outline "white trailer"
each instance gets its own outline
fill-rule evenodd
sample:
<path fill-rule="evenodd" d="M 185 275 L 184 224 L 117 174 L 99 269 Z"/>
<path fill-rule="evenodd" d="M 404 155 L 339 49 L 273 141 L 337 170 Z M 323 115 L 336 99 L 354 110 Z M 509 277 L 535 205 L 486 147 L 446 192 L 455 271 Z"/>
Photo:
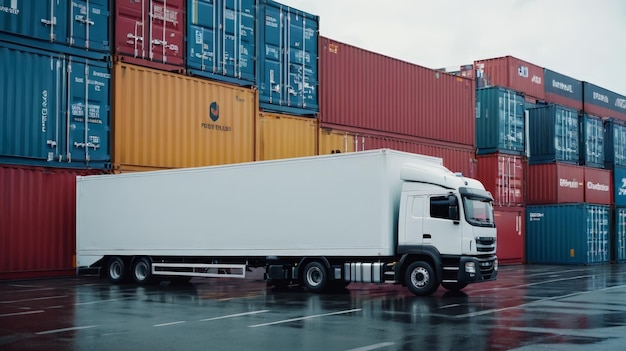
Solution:
<path fill-rule="evenodd" d="M 315 292 L 356 282 L 392 282 L 406 285 L 415 295 L 430 295 L 441 285 L 452 290 L 460 290 L 469 283 L 497 279 L 496 237 L 491 196 L 478 181 L 456 175 L 444 167 L 439 158 L 382 149 L 363 152 L 196 168 L 111 175 L 77 176 L 77 264 L 79 273 L 100 272 L 116 283 L 131 279 L 138 284 L 145 284 L 161 278 L 191 277 L 244 276 L 247 267 L 265 267 L 265 278 L 273 285 L 300 284 Z"/>

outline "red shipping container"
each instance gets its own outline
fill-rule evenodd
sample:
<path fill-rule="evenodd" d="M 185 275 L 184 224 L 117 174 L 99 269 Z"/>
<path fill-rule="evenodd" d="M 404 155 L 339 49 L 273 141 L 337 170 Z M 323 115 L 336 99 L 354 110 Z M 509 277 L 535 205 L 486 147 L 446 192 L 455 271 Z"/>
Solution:
<path fill-rule="evenodd" d="M 502 86 L 525 94 L 543 101 L 545 92 L 544 87 L 545 82 L 543 68 L 511 56 L 501 57 L 475 61 L 476 75 L 477 83 L 478 87 L 489 86 Z"/>
<path fill-rule="evenodd" d="M 76 211 L 76 176 L 103 173 L 99 171 L 18 166 L 0 165 L 0 279 L 11 279 L 66 275 L 74 274 Z"/>
<path fill-rule="evenodd" d="M 516 207 L 495 206 L 494 209 L 494 218 L 497 230 L 497 249 L 496 253 L 498 258 L 498 262 L 503 265 L 510 264 L 520 264 L 524 263 L 525 253 L 525 208 L 520 206 Z"/>
<path fill-rule="evenodd" d="M 468 177 L 476 178 L 476 170 L 475 149 L 471 146 L 442 142 L 436 143 L 431 140 L 394 134 L 368 131 L 356 128 L 351 128 L 322 124 L 322 128 L 341 134 L 345 133 L 354 138 L 355 144 L 353 150 L 358 151 L 370 150 L 384 148 L 388 148 L 400 151 L 422 154 L 430 156 L 439 157 L 443 159 L 444 166 L 454 172 L 459 172 Z"/>
<path fill-rule="evenodd" d="M 527 161 L 525 157 L 521 156 L 498 153 L 494 154 L 482 155 L 477 156 L 477 179 L 481 181 L 487 190 L 491 192 L 494 197 L 494 204 L 504 206 L 517 206 L 525 204 L 524 195 L 525 174 L 527 165 Z"/>
<path fill-rule="evenodd" d="M 612 179 L 612 175 L 610 170 L 601 169 L 589 167 L 584 167 L 585 195 L 585 202 L 593 204 L 610 205 L 613 203 L 613 192 L 612 188 L 613 184 Z"/>
<path fill-rule="evenodd" d="M 185 16 L 184 5 L 187 0 L 150 0 L 142 1 L 124 0 L 115 2 L 115 53 L 121 61 L 168 71 L 179 70 L 184 66 L 184 57 L 185 53 L 184 46 Z"/>
<path fill-rule="evenodd" d="M 585 201 L 584 166 L 573 165 L 564 163 L 551 163 L 549 164 L 528 165 L 526 190 L 527 188 L 526 201 L 527 204 L 546 204 L 569 203 L 581 203 Z"/>
<path fill-rule="evenodd" d="M 473 80 L 426 68 L 319 36 L 320 108 L 320 120 L 325 123 L 391 133 L 474 146 L 475 142 L 475 85 Z"/>

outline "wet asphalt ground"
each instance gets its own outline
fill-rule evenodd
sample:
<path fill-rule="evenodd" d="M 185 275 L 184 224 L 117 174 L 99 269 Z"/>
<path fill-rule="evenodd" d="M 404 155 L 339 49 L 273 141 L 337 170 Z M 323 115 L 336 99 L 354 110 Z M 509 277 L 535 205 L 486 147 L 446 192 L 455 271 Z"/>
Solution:
<path fill-rule="evenodd" d="M 551 266 L 525 265 L 501 267 L 497 281 L 467 286 L 462 294 L 451 294 L 441 288 L 431 297 L 415 297 L 404 287 L 388 284 L 352 284 L 342 292 L 315 295 L 299 289 L 275 291 L 267 287 L 259 270 L 252 272 L 246 279 L 194 278 L 190 284 L 174 285 L 165 282 L 155 286 L 111 285 L 107 280 L 89 276 L 20 281 L 0 281 L 0 350 L 325 350 L 429 350 L 626 350 L 626 264 L 591 266 Z"/>

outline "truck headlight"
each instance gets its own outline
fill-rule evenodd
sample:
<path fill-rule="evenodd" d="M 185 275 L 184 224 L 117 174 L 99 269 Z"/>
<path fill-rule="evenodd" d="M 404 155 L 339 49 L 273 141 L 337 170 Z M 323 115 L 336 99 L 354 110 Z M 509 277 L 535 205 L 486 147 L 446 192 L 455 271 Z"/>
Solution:
<path fill-rule="evenodd" d="M 475 262 L 466 262 L 465 265 L 465 272 L 468 273 L 476 273 L 476 269 Z"/>

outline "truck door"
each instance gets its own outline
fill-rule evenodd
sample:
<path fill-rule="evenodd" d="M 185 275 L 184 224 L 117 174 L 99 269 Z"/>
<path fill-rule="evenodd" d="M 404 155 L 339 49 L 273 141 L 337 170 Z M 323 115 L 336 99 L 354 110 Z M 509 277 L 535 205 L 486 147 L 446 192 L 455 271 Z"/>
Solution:
<path fill-rule="evenodd" d="M 422 244 L 436 247 L 441 254 L 459 254 L 461 249 L 461 228 L 459 219 L 458 204 L 451 203 L 451 195 L 442 195 L 428 196 L 423 217 L 423 223 Z M 456 210 L 450 210 L 456 206 Z"/>
<path fill-rule="evenodd" d="M 421 245 L 422 241 L 423 223 L 425 210 L 424 209 L 424 205 L 426 198 L 425 196 L 409 196 L 407 200 L 407 204 L 405 220 L 405 229 L 401 234 L 399 240 L 400 240 L 399 244 L 412 245 Z"/>

